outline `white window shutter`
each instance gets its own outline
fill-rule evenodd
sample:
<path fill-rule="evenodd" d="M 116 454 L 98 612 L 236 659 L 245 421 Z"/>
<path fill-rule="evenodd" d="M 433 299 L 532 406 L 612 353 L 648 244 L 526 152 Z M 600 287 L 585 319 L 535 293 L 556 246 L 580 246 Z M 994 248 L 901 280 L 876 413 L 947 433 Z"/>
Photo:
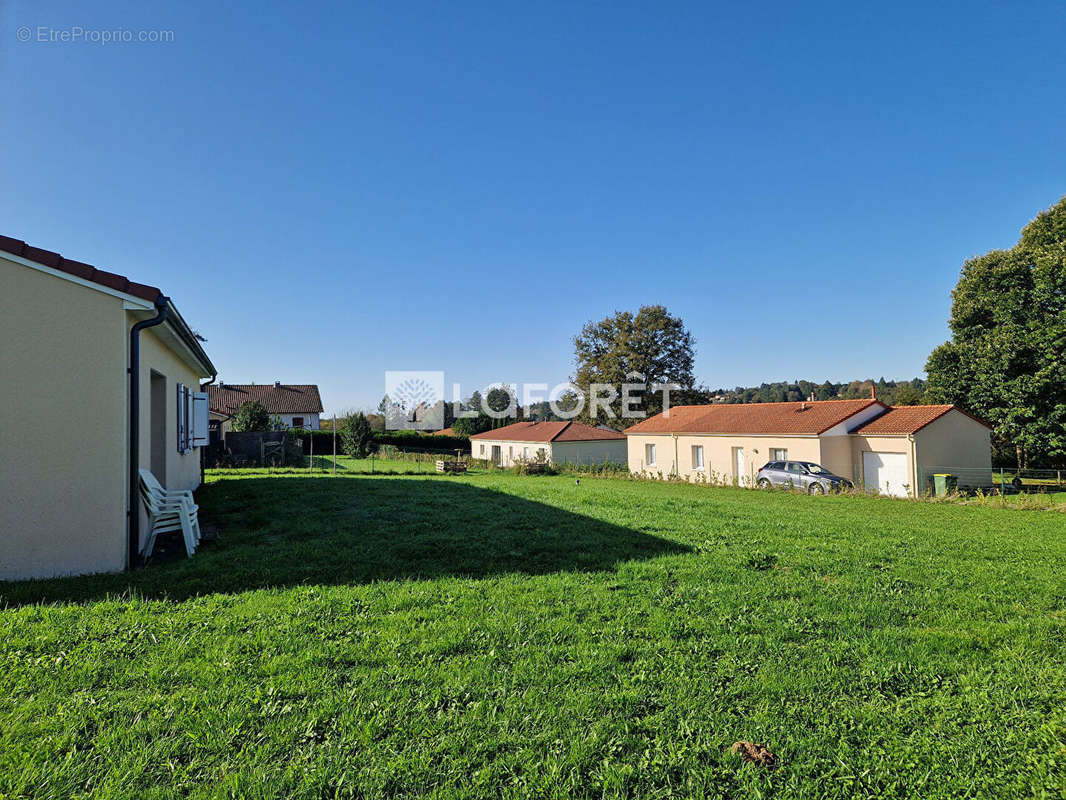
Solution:
<path fill-rule="evenodd" d="M 177 450 L 180 454 L 184 452 L 185 435 L 185 416 L 184 385 L 181 383 L 176 383 L 176 415 Z"/>
<path fill-rule="evenodd" d="M 206 446 L 209 442 L 209 394 L 204 392 L 194 392 L 193 397 L 193 447 L 199 447 Z"/>
<path fill-rule="evenodd" d="M 193 425 L 193 394 L 190 388 L 186 385 L 185 390 L 185 448 L 184 452 L 188 453 L 192 451 Z"/>

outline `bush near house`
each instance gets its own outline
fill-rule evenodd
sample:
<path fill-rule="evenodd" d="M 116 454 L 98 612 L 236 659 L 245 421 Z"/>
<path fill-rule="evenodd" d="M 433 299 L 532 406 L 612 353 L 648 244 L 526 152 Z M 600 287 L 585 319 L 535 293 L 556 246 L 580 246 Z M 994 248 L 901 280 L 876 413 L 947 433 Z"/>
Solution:
<path fill-rule="evenodd" d="M 249 401 L 242 404 L 235 413 L 232 420 L 232 427 L 234 432 L 266 432 L 272 430 L 272 421 L 270 416 L 262 405 L 256 401 Z"/>

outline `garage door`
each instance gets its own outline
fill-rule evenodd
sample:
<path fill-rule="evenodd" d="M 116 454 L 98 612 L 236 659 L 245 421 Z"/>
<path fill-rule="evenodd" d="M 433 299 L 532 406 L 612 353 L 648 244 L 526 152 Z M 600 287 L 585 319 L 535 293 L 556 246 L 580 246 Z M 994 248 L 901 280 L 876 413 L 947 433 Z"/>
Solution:
<path fill-rule="evenodd" d="M 907 487 L 911 482 L 907 465 L 907 455 L 903 453 L 893 453 L 863 452 L 863 472 L 865 486 L 870 489 L 875 489 L 883 494 L 894 496 L 908 496 Z"/>

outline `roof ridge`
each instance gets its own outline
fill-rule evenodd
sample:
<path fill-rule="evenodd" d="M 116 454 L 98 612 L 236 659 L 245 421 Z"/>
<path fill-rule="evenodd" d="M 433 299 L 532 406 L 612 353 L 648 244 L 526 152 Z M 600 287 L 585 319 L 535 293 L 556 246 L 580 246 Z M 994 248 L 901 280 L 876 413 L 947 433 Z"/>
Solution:
<path fill-rule="evenodd" d="M 553 442 L 564 432 L 569 428 L 573 420 L 565 420 L 563 426 L 553 435 L 549 441 Z"/>
<path fill-rule="evenodd" d="M 718 403 L 696 404 L 685 406 L 674 406 L 675 408 L 686 407 L 695 407 L 703 405 L 710 406 L 760 405 L 777 405 L 801 403 L 825 403 L 846 402 L 869 401 L 874 400 L 878 402 L 884 402 L 876 398 L 867 397 L 857 398 L 833 398 L 826 400 L 798 400 L 739 403 Z"/>

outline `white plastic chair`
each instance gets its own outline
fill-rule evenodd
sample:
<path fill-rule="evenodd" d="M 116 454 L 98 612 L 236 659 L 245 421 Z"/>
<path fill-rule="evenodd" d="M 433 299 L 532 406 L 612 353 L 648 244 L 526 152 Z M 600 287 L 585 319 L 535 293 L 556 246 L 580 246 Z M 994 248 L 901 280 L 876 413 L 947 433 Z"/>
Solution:
<path fill-rule="evenodd" d="M 198 521 L 198 506 L 195 504 L 191 490 L 166 490 L 148 469 L 139 469 L 141 496 L 149 513 L 150 531 L 143 547 L 144 557 L 152 555 L 156 538 L 159 533 L 181 530 L 188 557 L 193 555 L 201 538 L 201 533 Z"/>

